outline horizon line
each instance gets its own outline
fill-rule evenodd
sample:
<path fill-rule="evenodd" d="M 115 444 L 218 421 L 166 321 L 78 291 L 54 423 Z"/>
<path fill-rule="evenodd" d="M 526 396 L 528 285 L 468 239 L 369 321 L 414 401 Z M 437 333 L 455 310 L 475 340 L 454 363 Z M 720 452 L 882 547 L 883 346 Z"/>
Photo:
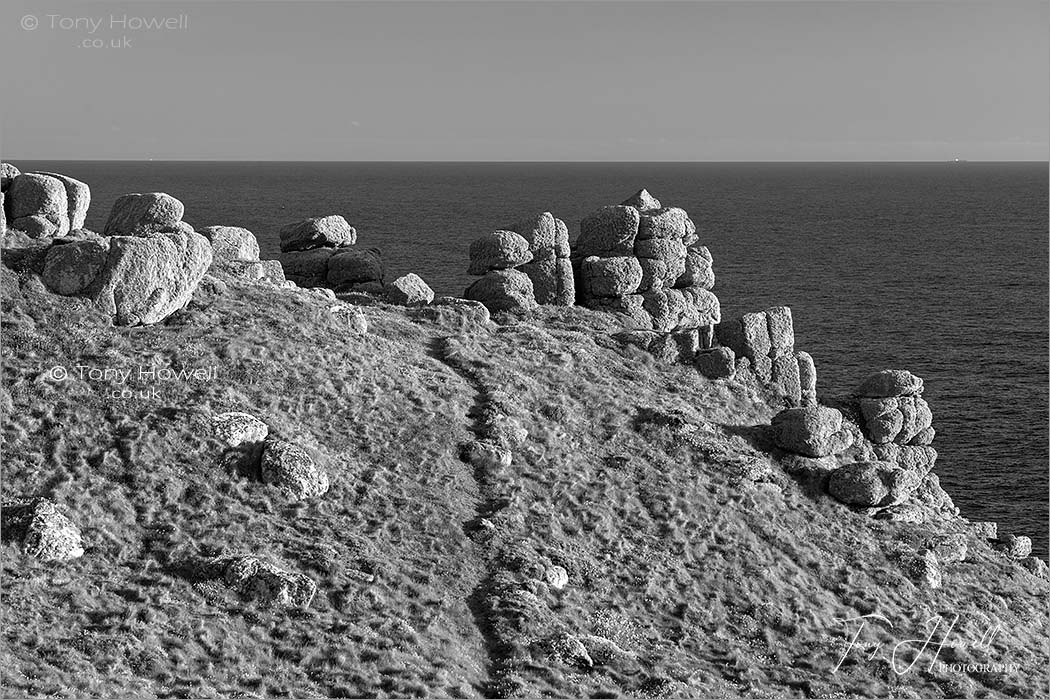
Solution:
<path fill-rule="evenodd" d="M 960 159 L 924 160 L 723 160 L 426 160 L 404 159 L 362 160 L 322 159 L 235 159 L 213 158 L 196 159 L 184 158 L 69 158 L 39 158 L 2 156 L 3 162 L 25 161 L 42 162 L 187 163 L 204 163 L 209 162 L 226 163 L 399 163 L 434 164 L 595 164 L 924 164 L 965 163 L 993 164 L 1014 163 L 1041 163 L 1050 165 L 1050 159 Z"/>

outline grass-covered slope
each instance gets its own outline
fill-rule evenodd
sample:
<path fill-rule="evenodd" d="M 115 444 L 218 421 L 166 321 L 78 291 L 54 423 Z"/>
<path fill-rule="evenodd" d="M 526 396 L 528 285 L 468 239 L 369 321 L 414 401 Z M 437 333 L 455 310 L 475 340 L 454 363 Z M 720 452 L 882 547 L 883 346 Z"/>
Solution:
<path fill-rule="evenodd" d="M 764 427 L 779 408 L 746 383 L 707 380 L 685 365 L 665 365 L 610 338 L 612 318 L 580 309 L 544 309 L 531 321 L 484 328 L 382 305 L 360 307 L 370 330 L 357 334 L 331 301 L 303 290 L 234 287 L 149 328 L 114 328 L 86 304 L 47 293 L 35 277 L 3 271 L 3 496 L 47 496 L 82 529 L 86 554 L 70 563 L 46 564 L 22 555 L 16 542 L 4 542 L 0 665 L 4 695 L 187 696 L 645 696 L 656 697 L 1037 696 L 1046 692 L 1047 584 L 992 550 L 964 521 L 924 526 L 873 520 L 826 497 L 815 481 L 796 482 L 767 450 Z M 268 423 L 272 434 L 302 444 L 328 472 L 331 490 L 305 504 L 227 464 L 210 417 L 231 410 L 249 412 Z M 222 554 L 252 554 L 316 581 L 319 592 L 306 610 L 271 610 L 193 575 L 195 559 Z M 902 571 L 901 558 L 947 531 L 966 534 L 968 560 L 945 566 L 941 589 L 920 588 Z M 494 413 L 529 431 L 508 468 L 496 462 L 469 464 L 460 456 Z M 1009 671 L 930 667 L 937 642 L 958 614 L 938 659 L 953 664 L 1018 664 Z M 199 379 L 152 380 L 133 376 L 150 365 L 206 372 Z M 81 377 L 77 366 L 133 372 L 127 384 Z M 905 671 L 922 643 L 895 644 L 928 636 L 928 619 L 945 620 L 916 665 Z M 864 614 L 877 614 L 844 657 L 848 642 Z M 568 571 L 568 584 L 558 589 L 546 577 L 556 565 Z M 49 372 L 57 365 L 71 375 L 56 382 Z"/>

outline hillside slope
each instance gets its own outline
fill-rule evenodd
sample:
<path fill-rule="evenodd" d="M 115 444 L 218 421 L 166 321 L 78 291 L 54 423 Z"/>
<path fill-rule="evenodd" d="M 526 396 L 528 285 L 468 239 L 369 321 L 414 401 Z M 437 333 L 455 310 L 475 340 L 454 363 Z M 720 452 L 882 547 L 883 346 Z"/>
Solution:
<path fill-rule="evenodd" d="M 4 542 L 2 686 L 8 696 L 408 696 L 887 697 L 1038 696 L 1046 692 L 1048 584 L 998 553 L 963 519 L 923 525 L 874 520 L 825 496 L 819 476 L 790 476 L 768 437 L 768 423 L 781 406 L 747 381 L 706 379 L 690 366 L 666 364 L 610 338 L 612 317 L 578 308 L 543 308 L 530 320 L 481 325 L 453 308 L 424 313 L 380 304 L 346 309 L 308 290 L 232 286 L 225 294 L 206 295 L 156 327 L 116 328 L 84 301 L 49 294 L 35 277 L 3 270 L 3 496 L 46 496 L 63 508 L 82 531 L 86 554 L 68 564 L 41 563 Z M 301 503 L 231 464 L 211 428 L 212 415 L 244 410 L 268 423 L 271 433 L 303 445 L 328 473 L 332 487 L 323 497 Z M 252 554 L 314 580 L 318 593 L 306 609 L 270 609 L 195 574 L 195 561 L 222 554 Z M 966 561 L 945 565 L 941 588 L 923 588 L 905 573 L 901 560 L 940 535 L 960 533 L 968 546 Z M 511 463 L 464 461 L 464 450 L 495 421 L 515 436 Z M 204 371 L 203 378 L 162 380 L 138 374 L 150 366 Z M 92 370 L 131 370 L 133 376 L 93 378 Z M 862 615 L 874 615 L 850 649 Z M 354 315 L 367 318 L 368 332 L 354 331 Z M 943 621 L 924 649 L 931 618 Z M 56 382 L 52 367 L 65 367 L 68 377 Z"/>

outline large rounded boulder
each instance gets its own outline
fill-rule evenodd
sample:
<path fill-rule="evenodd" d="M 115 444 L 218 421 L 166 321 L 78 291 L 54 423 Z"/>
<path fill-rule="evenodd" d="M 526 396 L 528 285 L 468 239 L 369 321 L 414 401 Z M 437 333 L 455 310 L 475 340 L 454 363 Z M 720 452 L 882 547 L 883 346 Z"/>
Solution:
<path fill-rule="evenodd" d="M 834 498 L 847 505 L 864 507 L 887 506 L 903 503 L 919 485 L 921 477 L 915 473 L 888 462 L 871 461 L 853 463 L 834 470 L 828 479 L 828 491 Z"/>
<path fill-rule="evenodd" d="M 330 215 L 330 216 L 310 218 L 284 226 L 279 232 L 281 252 L 308 250 L 318 248 L 335 248 L 355 245 L 357 237 L 356 231 L 341 215 Z"/>
<path fill-rule="evenodd" d="M 886 369 L 869 375 L 861 384 L 856 391 L 856 396 L 866 398 L 889 398 L 903 396 L 919 396 L 923 391 L 923 380 L 907 370 L 895 369 Z"/>
<path fill-rule="evenodd" d="M 468 274 L 481 276 L 492 270 L 500 270 L 512 268 L 530 262 L 533 258 L 529 241 L 519 234 L 511 231 L 500 230 L 484 234 L 473 241 L 469 248 L 470 263 L 468 270 Z"/>
<path fill-rule="evenodd" d="M 463 296 L 467 299 L 481 302 L 492 312 L 530 313 L 536 309 L 537 305 L 531 280 L 525 273 L 512 269 L 490 271 L 466 289 Z"/>
<path fill-rule="evenodd" d="M 772 421 L 774 439 L 777 445 L 786 451 L 813 458 L 818 458 L 842 452 L 852 445 L 853 436 L 843 425 L 842 415 L 838 410 L 825 406 L 806 406 L 786 409 L 777 414 Z"/>
<path fill-rule="evenodd" d="M 181 201 L 165 193 L 154 192 L 152 193 L 132 193 L 123 195 L 115 201 L 103 232 L 106 236 L 148 236 L 155 233 L 177 231 L 184 212 L 184 206 Z"/>

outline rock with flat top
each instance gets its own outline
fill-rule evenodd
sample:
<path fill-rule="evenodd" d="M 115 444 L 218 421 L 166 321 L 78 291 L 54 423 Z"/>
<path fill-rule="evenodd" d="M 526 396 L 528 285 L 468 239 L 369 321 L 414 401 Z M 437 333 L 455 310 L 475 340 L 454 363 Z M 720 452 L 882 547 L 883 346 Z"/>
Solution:
<path fill-rule="evenodd" d="M 581 231 L 575 247 L 575 255 L 582 257 L 596 256 L 611 257 L 634 256 L 635 241 L 638 235 L 640 216 L 638 209 L 623 205 L 604 207 L 582 219 L 580 226 Z"/>
<path fill-rule="evenodd" d="M 637 258 L 624 256 L 603 258 L 591 256 L 583 260 L 581 266 L 581 274 L 583 290 L 586 297 L 616 297 L 631 294 L 637 291 L 642 279 L 642 270 Z"/>
<path fill-rule="evenodd" d="M 385 287 L 385 296 L 390 303 L 405 306 L 417 306 L 429 304 L 434 300 L 434 292 L 422 278 L 413 273 L 409 273 L 396 279 Z"/>
<path fill-rule="evenodd" d="M 470 263 L 468 269 L 468 274 L 479 276 L 484 275 L 491 270 L 506 270 L 530 262 L 533 258 L 529 241 L 517 233 L 510 231 L 499 230 L 481 235 L 472 242 L 469 249 Z"/>
<path fill-rule="evenodd" d="M 718 324 L 716 328 L 716 334 L 721 344 L 733 349 L 738 357 L 745 357 L 753 362 L 758 358 L 767 358 L 770 352 L 771 344 L 766 316 L 765 312 L 753 312 L 744 314 L 738 318 L 726 320 Z"/>
<path fill-rule="evenodd" d="M 855 392 L 856 396 L 870 398 L 886 398 L 904 396 L 917 396 L 923 392 L 923 380 L 906 370 L 894 369 L 887 369 L 869 375 L 861 384 Z"/>
<path fill-rule="evenodd" d="M 106 236 L 148 236 L 155 233 L 167 233 L 176 231 L 184 213 L 184 203 L 166 193 L 154 192 L 152 193 L 133 193 L 120 196 L 114 203 L 103 232 Z"/>
<path fill-rule="evenodd" d="M 335 249 L 332 255 L 328 258 L 325 285 L 337 292 L 358 285 L 373 283 L 382 283 L 384 278 L 384 267 L 380 250 L 376 248 L 357 248 L 345 247 Z"/>
<path fill-rule="evenodd" d="M 196 230 L 211 243 L 213 251 L 213 264 L 219 264 L 234 260 L 243 261 L 258 261 L 260 252 L 258 241 L 252 232 L 244 228 L 231 226 L 209 226 Z"/>
<path fill-rule="evenodd" d="M 320 248 L 338 248 L 352 246 L 356 243 L 357 235 L 356 231 L 341 215 L 329 215 L 329 216 L 309 218 L 283 226 L 279 232 L 281 252 L 299 251 Z"/>
<path fill-rule="evenodd" d="M 689 217 L 683 209 L 675 207 L 668 207 L 644 213 L 640 215 L 637 239 L 641 240 L 654 239 L 667 239 L 685 243 L 689 226 Z"/>

